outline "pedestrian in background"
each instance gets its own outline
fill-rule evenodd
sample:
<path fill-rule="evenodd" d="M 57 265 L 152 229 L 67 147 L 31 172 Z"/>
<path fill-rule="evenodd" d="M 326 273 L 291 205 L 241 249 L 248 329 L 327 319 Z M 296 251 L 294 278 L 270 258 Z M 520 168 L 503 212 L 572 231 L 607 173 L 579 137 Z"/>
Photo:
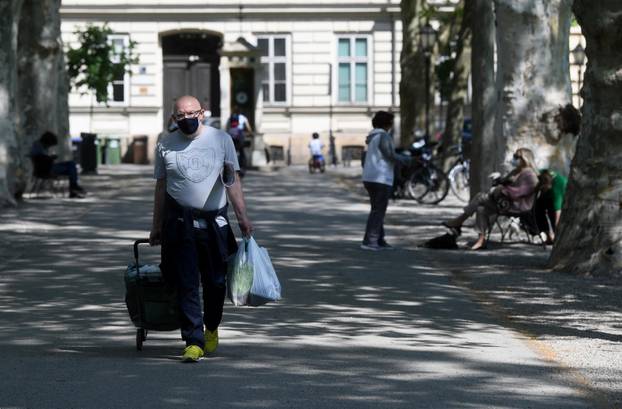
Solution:
<path fill-rule="evenodd" d="M 389 132 L 393 127 L 394 121 L 394 114 L 384 111 L 377 111 L 372 120 L 373 129 L 366 139 L 367 151 L 365 155 L 362 178 L 364 186 L 369 195 L 371 208 L 361 249 L 371 251 L 387 250 L 394 249 L 385 241 L 384 219 L 392 189 L 394 178 L 394 169 L 397 163 L 410 164 L 410 158 L 396 153 L 393 139 Z"/>
<path fill-rule="evenodd" d="M 567 184 L 567 178 L 558 172 L 547 169 L 540 170 L 539 181 L 539 187 L 540 193 L 536 201 L 535 213 L 539 231 L 546 234 L 546 244 L 553 244 L 555 238 L 555 234 L 561 215 Z"/>
<path fill-rule="evenodd" d="M 74 161 L 70 161 L 56 162 L 57 155 L 50 153 L 50 149 L 58 145 L 58 140 L 57 135 L 47 130 L 39 139 L 32 144 L 30 152 L 30 156 L 33 166 L 34 173 L 37 177 L 58 176 L 67 176 L 69 183 L 69 198 L 85 198 L 86 192 L 80 184 L 79 185 L 77 166 Z"/>
<path fill-rule="evenodd" d="M 312 139 L 308 145 L 311 157 L 311 160 L 319 160 L 323 161 L 324 159 L 323 155 L 324 145 L 320 138 L 318 133 L 314 132 L 312 135 Z"/>
<path fill-rule="evenodd" d="M 226 127 L 227 132 L 231 137 L 234 143 L 235 149 L 237 153 L 239 165 L 241 169 L 240 173 L 242 177 L 246 169 L 246 157 L 244 148 L 247 135 L 251 135 L 253 132 L 247 117 L 241 113 L 240 109 L 237 105 L 232 108 L 232 113 L 227 122 Z"/>

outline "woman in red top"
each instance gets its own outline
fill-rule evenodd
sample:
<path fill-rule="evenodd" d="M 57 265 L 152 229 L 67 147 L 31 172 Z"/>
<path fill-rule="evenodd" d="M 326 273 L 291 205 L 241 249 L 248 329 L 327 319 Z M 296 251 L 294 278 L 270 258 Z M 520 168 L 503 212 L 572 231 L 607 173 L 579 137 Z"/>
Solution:
<path fill-rule="evenodd" d="M 443 223 L 445 226 L 459 231 L 462 225 L 472 214 L 476 213 L 476 226 L 479 231 L 479 238 L 470 249 L 477 250 L 484 248 L 486 244 L 486 234 L 490 227 L 491 223 L 500 210 L 497 204 L 505 197 L 509 202 L 509 207 L 504 212 L 518 214 L 530 210 L 534 204 L 536 190 L 538 183 L 538 173 L 535 163 L 533 152 L 526 148 L 519 148 L 514 154 L 512 162 L 514 169 L 505 177 L 501 180 L 500 184 L 486 193 L 482 192 L 477 194 L 464 209 L 464 211 L 460 216 Z"/>

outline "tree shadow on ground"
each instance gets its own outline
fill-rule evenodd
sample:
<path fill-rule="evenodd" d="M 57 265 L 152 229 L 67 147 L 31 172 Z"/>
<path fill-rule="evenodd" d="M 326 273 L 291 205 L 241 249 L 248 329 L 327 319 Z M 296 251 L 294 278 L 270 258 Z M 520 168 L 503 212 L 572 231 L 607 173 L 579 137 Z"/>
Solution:
<path fill-rule="evenodd" d="M 622 362 L 620 358 L 622 351 L 622 300 L 619 296 L 622 278 L 586 277 L 547 270 L 550 247 L 544 250 L 537 244 L 527 244 L 524 234 L 512 243 L 501 243 L 499 234 L 495 230 L 488 251 L 474 252 L 466 250 L 416 250 L 430 255 L 431 265 L 440 270 L 451 272 L 455 278 L 454 282 L 473 291 L 473 296 L 482 303 L 495 306 L 491 311 L 507 325 L 535 338 L 552 341 L 558 358 L 567 365 L 581 370 L 583 374 L 589 374 L 589 380 L 595 388 L 603 390 L 615 406 L 622 404 Z M 452 207 L 443 205 L 437 215 L 430 215 L 428 210 L 416 205 L 393 206 L 387 218 L 388 230 L 397 230 L 402 241 L 413 247 L 444 232 L 439 223 L 460 213 L 460 206 L 449 196 Z M 475 231 L 466 227 L 463 231 L 462 244 L 475 239 Z M 588 359 L 591 354 L 600 354 L 598 359 Z"/>
<path fill-rule="evenodd" d="M 393 253 L 369 253 L 358 250 L 367 210 L 365 200 L 324 179 L 279 173 L 250 175 L 244 183 L 259 244 L 268 248 L 284 288 L 283 301 L 258 308 L 226 307 L 220 352 L 195 366 L 180 365 L 175 359 L 182 346 L 177 333 L 151 332 L 141 353 L 134 351 L 134 332 L 123 303 L 123 273 L 131 255 L 131 241 L 145 236 L 150 225 L 153 181 L 145 178 L 131 180 L 119 195 L 100 198 L 78 213 L 80 207 L 60 207 L 23 213 L 19 220 L 29 223 L 22 231 L 0 230 L 2 239 L 23 243 L 20 252 L 0 269 L 0 337 L 2 365 L 12 374 L 0 387 L 1 406 L 72 407 L 156 407 L 214 405 L 218 407 L 427 408 L 590 408 L 557 368 L 538 359 L 484 311 L 477 307 L 436 263 L 440 253 L 401 249 Z M 146 260 L 157 260 L 157 248 L 145 251 Z M 37 385 L 26 395 L 19 390 L 26 385 Z"/>

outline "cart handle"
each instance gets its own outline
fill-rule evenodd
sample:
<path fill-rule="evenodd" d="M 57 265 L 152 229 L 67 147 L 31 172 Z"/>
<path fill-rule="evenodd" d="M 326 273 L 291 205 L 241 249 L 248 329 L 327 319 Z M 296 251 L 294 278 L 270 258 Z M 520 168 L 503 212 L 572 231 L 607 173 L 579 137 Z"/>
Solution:
<path fill-rule="evenodd" d="M 139 258 L 138 247 L 140 244 L 147 244 L 150 242 L 149 239 L 140 239 L 135 241 L 133 246 L 134 256 L 137 268 L 138 269 L 139 262 Z"/>

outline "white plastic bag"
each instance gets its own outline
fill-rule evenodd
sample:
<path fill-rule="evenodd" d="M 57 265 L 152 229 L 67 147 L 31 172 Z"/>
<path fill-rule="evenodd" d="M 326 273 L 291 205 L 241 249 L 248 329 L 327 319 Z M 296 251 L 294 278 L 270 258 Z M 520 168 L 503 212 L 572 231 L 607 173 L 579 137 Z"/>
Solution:
<path fill-rule="evenodd" d="M 230 265 L 227 283 L 227 291 L 229 298 L 233 304 L 237 306 L 242 305 L 247 305 L 248 297 L 253 281 L 253 274 L 252 265 L 249 263 L 247 249 L 247 243 L 243 241 L 239 245 L 238 250 Z"/>
<path fill-rule="evenodd" d="M 278 301 L 281 297 L 281 286 L 266 249 L 258 246 L 252 236 L 248 241 L 248 252 L 247 254 L 249 263 L 253 266 L 253 280 L 248 303 L 253 306 L 258 306 L 271 301 Z"/>

